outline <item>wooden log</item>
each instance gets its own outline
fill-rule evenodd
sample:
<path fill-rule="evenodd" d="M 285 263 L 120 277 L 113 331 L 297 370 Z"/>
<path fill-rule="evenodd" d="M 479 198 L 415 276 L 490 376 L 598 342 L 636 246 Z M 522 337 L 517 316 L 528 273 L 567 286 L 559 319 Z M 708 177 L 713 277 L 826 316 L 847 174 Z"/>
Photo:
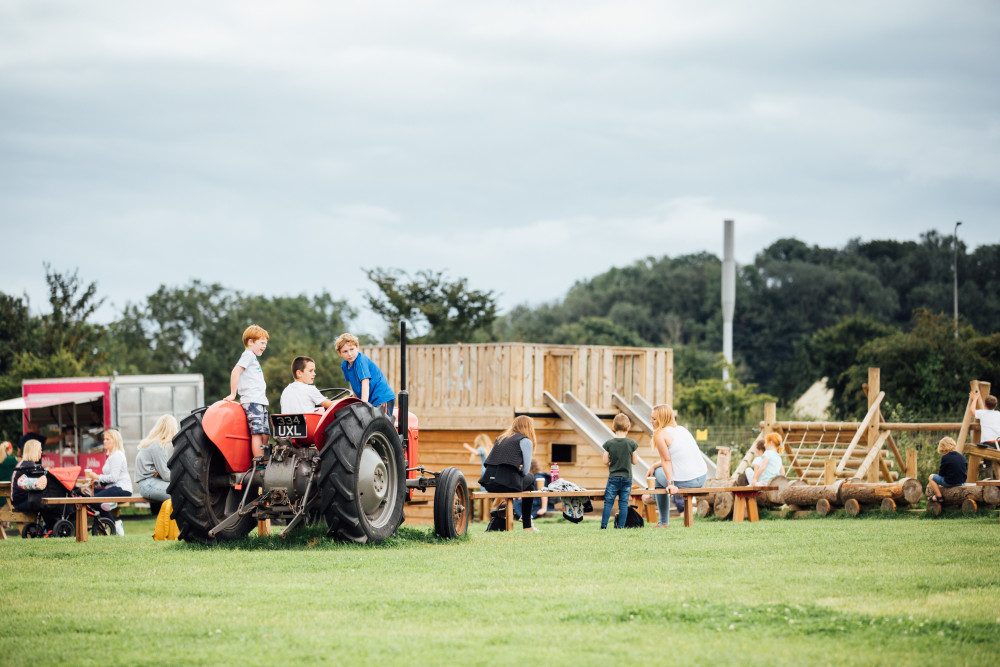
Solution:
<path fill-rule="evenodd" d="M 785 504 L 782 496 L 783 490 L 792 482 L 782 475 L 779 475 L 771 480 L 767 485 L 779 487 L 775 490 L 771 491 L 762 491 L 757 497 L 758 506 L 770 508 L 779 507 Z"/>
<path fill-rule="evenodd" d="M 732 513 L 734 505 L 734 495 L 730 492 L 722 492 L 724 493 L 715 494 L 715 498 L 712 506 L 714 515 L 720 518 L 728 518 Z"/>
<path fill-rule="evenodd" d="M 815 504 L 821 499 L 827 500 L 829 504 L 840 504 L 839 490 L 845 481 L 841 480 L 829 485 L 812 485 L 797 481 L 790 482 L 781 489 L 780 499 L 784 504 L 809 506 Z"/>
<path fill-rule="evenodd" d="M 978 507 L 977 503 L 973 498 L 969 497 L 964 500 L 962 504 L 962 511 L 963 515 L 974 515 L 977 513 Z"/>
<path fill-rule="evenodd" d="M 705 518 L 710 514 L 712 510 L 712 504 L 708 502 L 706 498 L 703 497 L 698 499 L 697 506 L 697 512 L 700 518 Z"/>
<path fill-rule="evenodd" d="M 844 505 L 844 509 L 846 513 L 850 516 L 856 516 L 860 514 L 863 508 L 861 504 L 856 498 L 850 498 L 845 501 Z"/>
<path fill-rule="evenodd" d="M 883 498 L 891 498 L 895 501 L 913 505 L 921 499 L 921 488 L 918 481 L 910 478 L 905 478 L 891 483 L 878 483 L 862 482 L 855 479 L 851 479 L 843 484 L 840 490 L 840 497 L 842 501 L 854 498 L 862 504 L 879 504 Z"/>
<path fill-rule="evenodd" d="M 926 508 L 926 511 L 934 516 L 940 516 L 943 511 L 943 506 L 941 503 L 934 501 L 928 501 Z"/>
<path fill-rule="evenodd" d="M 985 486 L 983 489 L 983 502 L 992 507 L 1000 506 L 1000 486 Z"/>
<path fill-rule="evenodd" d="M 883 498 L 880 509 L 882 513 L 895 513 L 897 508 L 895 501 L 891 498 Z"/>
<path fill-rule="evenodd" d="M 943 498 L 943 505 L 946 507 L 960 507 L 967 498 L 971 498 L 978 504 L 984 502 L 983 496 L 985 487 L 973 485 L 964 485 L 955 487 L 941 488 L 941 494 Z M 927 492 L 928 498 L 932 494 L 928 486 Z"/>
<path fill-rule="evenodd" d="M 821 516 L 826 516 L 831 512 L 832 508 L 831 502 L 825 498 L 820 498 L 816 503 L 816 513 Z"/>

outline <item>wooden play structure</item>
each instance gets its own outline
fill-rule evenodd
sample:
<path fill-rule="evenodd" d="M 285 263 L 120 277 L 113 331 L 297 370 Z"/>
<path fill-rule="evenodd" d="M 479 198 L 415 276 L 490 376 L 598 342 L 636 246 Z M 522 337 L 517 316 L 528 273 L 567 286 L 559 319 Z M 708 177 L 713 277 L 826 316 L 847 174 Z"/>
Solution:
<path fill-rule="evenodd" d="M 977 483 L 980 461 L 991 463 L 994 479 L 1000 479 L 1000 451 L 967 442 L 972 435 L 972 442 L 978 442 L 979 425 L 969 409 L 983 407 L 982 399 L 990 393 L 990 383 L 975 380 L 970 383 L 972 395 L 959 423 L 891 423 L 885 421 L 881 407 L 885 394 L 880 388 L 880 369 L 870 368 L 868 382 L 864 389 L 868 398 L 868 411 L 861 422 L 808 422 L 776 421 L 776 405 L 766 404 L 764 421 L 760 422 L 761 434 L 776 433 L 782 437 L 782 450 L 787 460 L 786 475 L 773 481 L 779 490 L 762 496 L 761 504 L 790 505 L 793 510 L 811 508 L 823 515 L 842 506 L 848 514 L 855 515 L 868 508 L 878 507 L 883 511 L 896 511 L 898 505 L 911 506 L 922 498 L 922 490 L 917 479 L 917 451 L 909 450 L 903 455 L 893 437 L 893 432 L 951 432 L 956 434 L 957 451 L 969 455 L 968 484 L 946 491 L 943 505 L 961 507 L 967 512 L 974 512 L 981 506 L 995 507 L 1000 504 L 1000 486 Z M 699 512 L 725 516 L 729 510 L 727 497 L 720 495 L 703 500 Z M 737 468 L 734 478 L 750 464 L 753 454 L 749 451 Z M 939 514 L 942 508 L 939 503 L 930 503 L 928 510 Z"/>
<path fill-rule="evenodd" d="M 537 437 L 535 456 L 546 471 L 557 462 L 561 476 L 585 488 L 604 488 L 608 471 L 601 459 L 600 445 L 611 436 L 610 421 L 620 412 L 626 412 L 634 423 L 631 436 L 639 442 L 641 454 L 650 459 L 651 406 L 673 401 L 673 354 L 670 348 L 546 345 L 521 343 L 413 345 L 407 347 L 407 381 L 411 412 L 418 418 L 420 462 L 435 470 L 454 465 L 460 468 L 473 488 L 480 476 L 480 462 L 471 460 L 462 443 L 472 443 L 477 435 L 484 432 L 491 441 L 509 426 L 516 415 L 528 415 L 534 418 Z M 375 346 L 364 350 L 384 372 L 391 386 L 398 389 L 400 380 L 400 358 L 397 346 Z M 407 523 L 431 522 L 431 504 L 407 510 Z M 645 484 L 646 463 L 635 466 L 637 483 Z M 414 498 L 431 500 L 433 491 L 415 492 Z"/>

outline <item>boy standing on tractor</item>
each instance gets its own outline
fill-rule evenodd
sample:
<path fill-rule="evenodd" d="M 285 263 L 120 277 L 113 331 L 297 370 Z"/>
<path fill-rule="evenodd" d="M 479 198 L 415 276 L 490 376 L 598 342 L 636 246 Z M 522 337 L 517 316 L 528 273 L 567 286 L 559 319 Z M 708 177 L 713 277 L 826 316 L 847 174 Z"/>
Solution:
<path fill-rule="evenodd" d="M 251 325 L 244 331 L 242 339 L 245 349 L 231 374 L 231 392 L 223 400 L 232 402 L 239 393 L 241 404 L 246 414 L 251 436 L 251 446 L 254 458 L 263 456 L 263 446 L 267 444 L 270 433 L 268 422 L 266 384 L 261 367 L 257 359 L 266 349 L 269 338 L 268 332 L 258 325 Z"/>
<path fill-rule="evenodd" d="M 303 356 L 299 356 L 294 359 L 291 367 L 294 380 L 283 390 L 280 400 L 281 412 L 285 414 L 307 413 L 312 412 L 318 407 L 329 408 L 333 403 L 325 398 L 313 384 L 316 376 L 316 365 L 313 359 Z"/>
<path fill-rule="evenodd" d="M 355 336 L 349 333 L 344 333 L 338 337 L 335 343 L 336 352 L 344 359 L 341 365 L 341 369 L 353 392 L 358 398 L 371 404 L 388 415 L 392 418 L 395 400 L 395 396 L 388 384 L 383 373 L 368 356 L 360 352 L 359 341 Z"/>

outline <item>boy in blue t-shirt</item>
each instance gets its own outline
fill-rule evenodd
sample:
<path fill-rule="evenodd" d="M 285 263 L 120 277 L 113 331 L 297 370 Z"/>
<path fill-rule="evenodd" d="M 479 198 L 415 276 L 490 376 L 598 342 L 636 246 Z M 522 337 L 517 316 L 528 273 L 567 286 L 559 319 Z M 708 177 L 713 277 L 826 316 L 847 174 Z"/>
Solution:
<path fill-rule="evenodd" d="M 619 414 L 612 420 L 615 437 L 604 443 L 603 462 L 609 466 L 609 476 L 605 492 L 601 529 L 606 529 L 611 513 L 614 500 L 617 496 L 619 509 L 617 528 L 625 528 L 628 511 L 628 500 L 632 484 L 632 465 L 638 462 L 638 444 L 627 436 L 631 425 L 627 415 Z"/>
<path fill-rule="evenodd" d="M 395 401 L 395 396 L 388 384 L 383 373 L 368 356 L 360 352 L 359 341 L 355 336 L 349 333 L 344 333 L 338 337 L 335 343 L 336 352 L 344 359 L 341 365 L 342 371 L 354 394 L 363 401 L 368 402 L 387 414 L 392 420 Z"/>

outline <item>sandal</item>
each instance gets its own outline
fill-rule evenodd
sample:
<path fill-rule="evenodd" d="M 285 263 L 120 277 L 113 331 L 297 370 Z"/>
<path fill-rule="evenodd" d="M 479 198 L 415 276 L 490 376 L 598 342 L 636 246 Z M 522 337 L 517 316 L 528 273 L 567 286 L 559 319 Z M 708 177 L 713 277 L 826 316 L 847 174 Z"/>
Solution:
<path fill-rule="evenodd" d="M 933 495 L 928 498 L 929 503 L 930 502 L 943 502 L 943 497 L 939 495 Z"/>

